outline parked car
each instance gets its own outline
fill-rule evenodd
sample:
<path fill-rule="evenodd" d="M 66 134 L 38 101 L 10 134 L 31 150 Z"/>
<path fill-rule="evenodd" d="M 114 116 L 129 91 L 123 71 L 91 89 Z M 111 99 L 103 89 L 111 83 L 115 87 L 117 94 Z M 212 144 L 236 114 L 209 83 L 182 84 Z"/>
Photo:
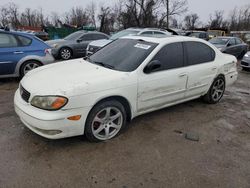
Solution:
<path fill-rule="evenodd" d="M 241 66 L 244 70 L 248 70 L 249 72 L 250 68 L 250 51 L 246 53 L 243 58 L 241 62 Z"/>
<path fill-rule="evenodd" d="M 237 58 L 239 59 L 243 58 L 243 57 L 247 51 L 248 47 L 249 46 L 240 39 L 236 37 L 217 37 L 210 40 L 208 41 L 217 47 L 221 52 L 233 55 Z"/>
<path fill-rule="evenodd" d="M 95 40 L 106 39 L 110 38 L 109 37 L 109 36 L 103 33 L 99 32 L 89 32 L 82 30 L 71 34 L 63 39 L 51 40 L 46 42 L 48 45 L 52 47 L 52 54 L 53 54 L 55 58 L 59 58 L 65 60 L 67 60 L 71 58 L 82 57 L 86 56 L 86 49 L 89 43 Z"/>
<path fill-rule="evenodd" d="M 209 40 L 209 36 L 207 32 L 203 31 L 190 31 L 186 33 L 186 36 L 198 38 L 203 39 L 208 41 Z"/>
<path fill-rule="evenodd" d="M 236 81 L 238 73 L 236 65 L 237 61 L 235 57 L 230 55 L 221 53 L 217 48 L 204 40 L 187 37 L 166 37 L 162 38 L 134 36 L 127 36 L 111 43 L 86 59 L 78 59 L 59 63 L 35 70 L 27 74 L 21 82 L 14 99 L 15 109 L 22 122 L 30 129 L 41 136 L 51 139 L 56 139 L 85 134 L 90 141 L 103 141 L 113 138 L 126 128 L 128 122 L 138 116 L 153 111 L 187 101 L 202 97 L 208 103 L 214 104 L 219 102 L 223 96 L 226 87 Z"/>
<path fill-rule="evenodd" d="M 226 31 L 224 30 L 212 30 L 214 29 L 210 30 L 207 31 L 210 39 L 217 37 L 224 36 L 226 36 Z"/>
<path fill-rule="evenodd" d="M 47 32 L 41 31 L 37 31 L 39 32 L 36 32 L 33 34 L 42 40 L 45 41 L 49 40 L 49 34 Z"/>
<path fill-rule="evenodd" d="M 23 77 L 27 72 L 40 66 L 48 64 L 54 62 L 54 58 L 51 54 L 51 50 L 49 46 L 35 36 L 31 34 L 18 32 L 6 31 L 0 30 L 0 78 L 7 77 Z"/>
<path fill-rule="evenodd" d="M 171 35 L 171 33 L 165 30 L 154 28 L 128 28 L 130 29 L 123 30 L 113 35 L 110 39 L 100 40 L 94 41 L 89 44 L 87 48 L 87 56 L 89 56 L 91 55 L 106 45 L 119 38 L 126 36 L 136 35 L 145 36 L 158 36 L 156 37 L 163 36 L 167 36 Z"/>

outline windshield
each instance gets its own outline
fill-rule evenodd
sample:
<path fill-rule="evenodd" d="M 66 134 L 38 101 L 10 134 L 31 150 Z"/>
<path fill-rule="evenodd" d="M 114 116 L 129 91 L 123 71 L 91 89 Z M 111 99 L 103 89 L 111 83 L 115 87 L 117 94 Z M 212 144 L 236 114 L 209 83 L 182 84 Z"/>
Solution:
<path fill-rule="evenodd" d="M 130 72 L 136 70 L 140 65 L 148 56 L 155 48 L 158 44 L 144 41 L 140 40 L 126 39 L 119 39 L 115 41 L 114 41 L 91 56 L 88 58 L 89 62 L 93 63 L 109 68 L 120 71 L 126 72 Z"/>
<path fill-rule="evenodd" d="M 191 33 L 187 36 L 199 38 L 200 34 L 201 33 Z"/>
<path fill-rule="evenodd" d="M 79 31 L 74 33 L 73 33 L 64 38 L 66 40 L 75 40 L 80 38 L 83 34 L 84 33 Z"/>
<path fill-rule="evenodd" d="M 214 44 L 226 45 L 228 43 L 229 39 L 225 38 L 214 38 L 208 41 L 211 43 Z"/>
<path fill-rule="evenodd" d="M 135 35 L 140 32 L 136 30 L 124 30 L 122 31 L 121 31 L 113 35 L 112 35 L 110 39 L 113 40 L 115 40 L 122 37 L 130 35 Z"/>

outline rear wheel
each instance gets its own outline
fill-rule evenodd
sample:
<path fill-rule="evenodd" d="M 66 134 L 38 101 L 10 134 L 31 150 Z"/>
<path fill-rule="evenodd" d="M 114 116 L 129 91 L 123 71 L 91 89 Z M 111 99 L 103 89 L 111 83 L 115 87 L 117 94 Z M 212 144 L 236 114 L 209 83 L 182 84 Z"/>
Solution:
<path fill-rule="evenodd" d="M 41 63 L 37 61 L 33 60 L 28 60 L 30 61 L 26 61 L 25 64 L 24 62 L 20 69 L 20 76 L 22 77 L 26 75 L 24 74 L 26 74 L 30 71 L 35 69 L 41 66 Z"/>
<path fill-rule="evenodd" d="M 215 104 L 219 102 L 223 96 L 225 91 L 225 86 L 226 86 L 224 77 L 222 76 L 218 76 L 214 81 L 211 86 L 208 92 L 203 98 L 204 101 L 210 104 Z"/>
<path fill-rule="evenodd" d="M 98 104 L 92 109 L 87 119 L 85 127 L 85 134 L 88 140 L 93 142 L 97 142 L 104 141 L 111 139 L 118 135 L 121 131 L 126 125 L 126 114 L 124 106 L 119 102 L 114 100 L 109 100 L 111 101 L 106 101 Z"/>
<path fill-rule="evenodd" d="M 68 60 L 72 57 L 72 53 L 71 49 L 67 48 L 62 48 L 60 51 L 60 58 L 64 60 Z"/>

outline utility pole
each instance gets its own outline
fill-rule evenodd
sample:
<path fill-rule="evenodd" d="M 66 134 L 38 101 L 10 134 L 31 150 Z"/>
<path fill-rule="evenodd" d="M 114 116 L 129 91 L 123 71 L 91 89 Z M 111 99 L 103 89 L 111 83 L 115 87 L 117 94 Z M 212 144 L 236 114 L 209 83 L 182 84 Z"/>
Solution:
<path fill-rule="evenodd" d="M 166 0 L 167 14 L 167 28 L 169 28 L 169 0 Z"/>

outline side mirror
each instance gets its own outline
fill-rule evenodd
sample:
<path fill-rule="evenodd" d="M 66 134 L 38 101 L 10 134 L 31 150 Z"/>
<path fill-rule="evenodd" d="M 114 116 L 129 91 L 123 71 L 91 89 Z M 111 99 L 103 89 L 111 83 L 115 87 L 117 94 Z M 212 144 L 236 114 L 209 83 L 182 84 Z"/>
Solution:
<path fill-rule="evenodd" d="M 81 39 L 77 39 L 77 43 L 80 43 L 84 40 Z"/>
<path fill-rule="evenodd" d="M 148 74 L 149 73 L 155 72 L 161 69 L 162 67 L 162 65 L 160 61 L 158 60 L 154 60 L 152 61 L 145 67 L 144 72 Z"/>

